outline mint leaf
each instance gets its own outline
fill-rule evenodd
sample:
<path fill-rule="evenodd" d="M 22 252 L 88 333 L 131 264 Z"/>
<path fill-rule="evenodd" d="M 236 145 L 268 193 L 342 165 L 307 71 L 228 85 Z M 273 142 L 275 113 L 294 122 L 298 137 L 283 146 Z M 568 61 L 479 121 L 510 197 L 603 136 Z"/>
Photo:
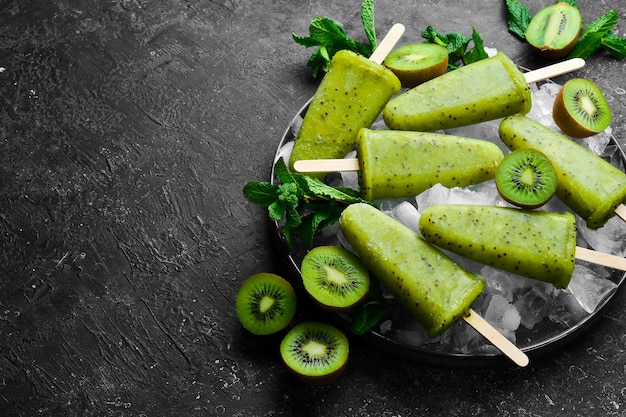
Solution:
<path fill-rule="evenodd" d="M 617 23 L 619 17 L 617 12 L 612 9 L 587 26 L 578 42 L 568 55 L 569 58 L 579 57 L 587 60 L 598 48 L 603 38 L 608 36 L 613 28 Z"/>
<path fill-rule="evenodd" d="M 370 44 L 372 53 L 377 46 L 377 41 L 375 28 L 374 9 L 374 0 L 363 0 L 361 10 L 361 18 L 364 30 L 367 38 Z"/>
<path fill-rule="evenodd" d="M 488 54 L 484 51 L 484 44 L 482 39 L 474 28 L 472 28 L 472 39 L 475 46 L 467 52 L 463 58 L 463 64 L 467 65 L 480 60 L 488 58 Z"/>
<path fill-rule="evenodd" d="M 389 313 L 390 307 L 388 303 L 384 298 L 380 289 L 380 285 L 378 281 L 375 277 L 371 276 L 370 289 L 366 300 L 350 311 L 348 313 L 352 319 L 351 331 L 358 335 L 363 334 L 368 331 L 380 321 L 383 317 Z"/>
<path fill-rule="evenodd" d="M 601 39 L 601 46 L 605 49 L 614 57 L 618 59 L 622 59 L 626 58 L 626 38 L 621 38 L 611 33 L 610 35 L 606 37 Z"/>
<path fill-rule="evenodd" d="M 574 7 L 579 8 L 578 4 L 577 4 L 576 0 L 559 0 L 559 2 L 562 2 L 567 3 Z"/>
<path fill-rule="evenodd" d="M 525 41 L 525 34 L 528 26 L 532 18 L 532 16 L 528 8 L 518 0 L 506 0 L 508 30 L 521 39 Z"/>
<path fill-rule="evenodd" d="M 245 197 L 251 202 L 258 205 L 268 206 L 278 199 L 278 186 L 272 184 L 267 182 L 255 181 L 251 181 L 244 186 L 243 192 Z"/>

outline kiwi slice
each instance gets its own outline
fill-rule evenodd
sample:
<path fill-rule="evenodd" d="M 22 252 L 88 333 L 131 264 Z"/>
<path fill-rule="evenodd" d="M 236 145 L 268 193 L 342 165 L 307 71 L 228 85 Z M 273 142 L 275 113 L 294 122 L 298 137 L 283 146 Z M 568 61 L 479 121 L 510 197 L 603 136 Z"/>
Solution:
<path fill-rule="evenodd" d="M 602 132 L 610 125 L 612 117 L 609 105 L 600 87 L 590 80 L 582 78 L 575 78 L 569 80 L 563 85 L 554 102 L 553 109 L 553 117 L 555 122 L 563 132 L 575 138 L 584 138 Z"/>
<path fill-rule="evenodd" d="M 431 43 L 415 43 L 401 46 L 391 51 L 387 56 L 383 64 L 388 68 L 398 77 L 403 87 L 410 88 L 443 74 L 446 72 L 449 58 L 448 51 L 445 47 Z"/>
<path fill-rule="evenodd" d="M 528 25 L 526 32 L 526 39 L 529 44 L 542 55 L 551 58 L 557 58 L 565 56 L 575 45 L 578 41 L 583 23 L 582 17 L 578 8 L 566 2 L 558 2 L 542 9 L 534 15 Z"/>
<path fill-rule="evenodd" d="M 291 321 L 295 314 L 297 303 L 297 296 L 291 284 L 283 278 L 274 274 L 263 272 L 251 276 L 243 282 L 236 296 L 235 306 L 237 315 L 244 328 L 257 335 L 266 335 L 275 333 L 285 328 Z"/>
<path fill-rule="evenodd" d="M 330 383 L 340 376 L 347 365 L 349 353 L 349 343 L 345 334 L 334 326 L 324 323 L 311 321 L 301 323 L 292 328 L 284 337 L 280 345 L 280 352 L 283 362 L 292 374 L 302 381 L 316 385 Z"/>
<path fill-rule="evenodd" d="M 514 151 L 505 156 L 497 168 L 495 178 L 497 189 L 502 198 L 512 204 L 524 208 L 537 208 L 546 203 L 554 194 L 557 187 L 558 177 L 548 157 L 539 151 L 534 149 L 527 148 Z"/>
<path fill-rule="evenodd" d="M 301 265 L 301 273 L 304 287 L 307 292 L 320 306 L 329 310 L 339 311 L 352 308 L 364 299 L 368 293 L 370 284 L 369 271 L 359 257 L 346 249 L 335 246 L 318 246 L 309 251 L 303 258 Z"/>

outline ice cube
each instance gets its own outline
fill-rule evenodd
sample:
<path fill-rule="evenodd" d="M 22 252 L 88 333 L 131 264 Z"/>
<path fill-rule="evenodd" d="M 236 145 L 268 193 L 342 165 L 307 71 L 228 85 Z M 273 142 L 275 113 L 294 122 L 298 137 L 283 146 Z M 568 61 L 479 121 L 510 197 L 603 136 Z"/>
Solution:
<path fill-rule="evenodd" d="M 587 313 L 592 313 L 603 300 L 610 294 L 616 290 L 617 284 L 608 279 L 600 277 L 591 270 L 581 265 L 576 265 L 568 289 Z"/>
<path fill-rule="evenodd" d="M 451 190 L 439 184 L 435 184 L 435 185 L 421 193 L 415 197 L 415 201 L 417 205 L 418 210 L 422 211 L 431 205 L 436 204 L 446 203 L 448 201 L 448 197 Z"/>
<path fill-rule="evenodd" d="M 514 331 L 519 327 L 521 318 L 515 306 L 509 302 L 506 298 L 500 295 L 492 295 L 483 318 L 495 327 L 502 329 Z"/>
<path fill-rule="evenodd" d="M 554 322 L 568 328 L 577 324 L 588 315 L 581 305 L 571 293 L 563 290 L 559 290 L 554 300 L 554 307 L 549 314 L 549 319 Z"/>
<path fill-rule="evenodd" d="M 391 216 L 398 221 L 412 230 L 418 233 L 419 227 L 419 213 L 417 209 L 414 205 L 407 201 L 403 201 L 391 209 Z"/>
<path fill-rule="evenodd" d="M 289 161 L 292 150 L 294 145 L 294 141 L 289 141 L 282 146 L 275 155 L 274 164 L 282 157 L 286 164 Z"/>
<path fill-rule="evenodd" d="M 523 292 L 513 303 L 519 312 L 522 326 L 526 328 L 531 329 L 538 323 L 547 317 L 548 313 L 553 307 L 553 297 L 554 291 L 551 284 L 539 285 L 529 287 L 527 291 Z"/>
<path fill-rule="evenodd" d="M 577 229 L 579 233 L 579 237 L 582 237 L 595 251 L 608 253 L 622 257 L 626 256 L 626 222 L 617 216 L 614 216 L 601 228 L 594 230 L 587 228 L 584 220 L 577 218 Z"/>

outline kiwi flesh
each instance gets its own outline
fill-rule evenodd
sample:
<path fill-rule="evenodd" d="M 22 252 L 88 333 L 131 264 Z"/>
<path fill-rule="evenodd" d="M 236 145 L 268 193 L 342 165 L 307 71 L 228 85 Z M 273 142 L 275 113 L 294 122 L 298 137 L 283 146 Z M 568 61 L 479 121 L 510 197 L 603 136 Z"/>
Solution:
<path fill-rule="evenodd" d="M 301 381 L 314 385 L 328 384 L 338 378 L 344 371 L 348 361 L 349 351 L 349 343 L 345 334 L 334 326 L 324 323 L 312 321 L 307 321 L 294 326 L 284 337 L 280 345 L 280 354 L 283 362 L 290 372 Z"/>
<path fill-rule="evenodd" d="M 534 149 L 527 148 L 513 151 L 504 157 L 496 171 L 495 180 L 497 189 L 502 198 L 508 202 L 518 207 L 530 209 L 542 206 L 554 195 L 557 187 L 558 177 L 548 157 L 539 151 Z"/>
<path fill-rule="evenodd" d="M 578 41 L 582 28 L 583 22 L 581 14 L 578 8 L 566 2 L 558 2 L 542 9 L 534 15 L 528 25 L 526 32 L 526 39 L 529 44 L 542 55 L 549 58 L 559 58 L 565 56 L 575 45 Z"/>
<path fill-rule="evenodd" d="M 303 258 L 301 265 L 301 274 L 305 290 L 317 304 L 328 310 L 335 311 L 340 311 L 352 308 L 361 302 L 368 295 L 370 284 L 369 271 L 358 256 L 344 248 L 336 246 L 318 246 L 307 252 Z"/>
<path fill-rule="evenodd" d="M 448 50 L 443 46 L 431 43 L 414 43 L 401 46 L 391 51 L 387 56 L 383 64 L 394 73 L 401 82 L 402 87 L 410 88 L 443 74 L 446 72 L 449 57 Z"/>
<path fill-rule="evenodd" d="M 567 81 L 560 90 L 554 102 L 553 109 L 553 117 L 555 122 L 564 133 L 575 138 L 583 138 L 594 135 L 603 131 L 610 125 L 612 117 L 610 107 L 607 100 L 599 86 L 589 79 L 581 78 L 574 78 Z"/>
<path fill-rule="evenodd" d="M 251 276 L 243 282 L 236 295 L 235 306 L 237 315 L 244 328 L 256 335 L 269 335 L 282 330 L 288 326 L 295 315 L 297 304 L 297 296 L 291 284 L 283 278 L 271 273 L 261 272 Z"/>

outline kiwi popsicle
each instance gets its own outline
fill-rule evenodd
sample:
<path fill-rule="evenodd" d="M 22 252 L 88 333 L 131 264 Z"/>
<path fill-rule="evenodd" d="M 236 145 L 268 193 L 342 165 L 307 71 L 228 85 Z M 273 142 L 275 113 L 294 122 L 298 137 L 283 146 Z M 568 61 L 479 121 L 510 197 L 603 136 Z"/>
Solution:
<path fill-rule="evenodd" d="M 499 127 L 499 134 L 501 139 L 508 148 L 512 150 L 527 148 L 533 148 L 545 154 L 550 160 L 558 176 L 558 182 L 556 194 L 564 203 L 585 220 L 588 227 L 592 229 L 600 228 L 615 214 L 615 210 L 626 200 L 626 174 L 606 161 L 569 138 L 530 118 L 520 115 L 515 115 L 504 118 Z"/>
<path fill-rule="evenodd" d="M 551 283 L 557 288 L 567 288 L 573 272 L 576 258 L 576 228 L 574 215 L 568 212 L 560 213 L 504 207 L 456 204 L 437 204 L 426 208 L 420 216 L 419 228 L 425 240 L 435 245 L 470 259 L 516 274 Z"/>
<path fill-rule="evenodd" d="M 442 75 L 415 87 L 389 101 L 384 108 L 383 114 L 386 125 L 391 129 L 422 131 L 430 131 L 468 125 L 495 119 L 518 113 L 525 114 L 531 109 L 531 93 L 525 77 L 505 54 L 499 52 L 494 56 L 468 65 Z"/>
<path fill-rule="evenodd" d="M 380 281 L 428 332 L 431 337 L 439 336 L 454 323 L 468 313 L 472 304 L 483 290 L 485 283 L 481 277 L 467 271 L 437 249 L 425 241 L 410 229 L 379 210 L 365 203 L 359 203 L 348 206 L 343 212 L 339 222 L 341 230 L 352 247 L 371 271 Z"/>
<path fill-rule="evenodd" d="M 343 158 L 354 146 L 359 129 L 363 127 L 370 127 L 391 97 L 400 91 L 401 85 L 399 80 L 391 71 L 380 64 L 348 50 L 341 50 L 333 56 L 329 69 L 322 80 L 308 108 L 296 137 L 289 163 L 291 169 L 295 161 L 307 159 Z"/>
<path fill-rule="evenodd" d="M 358 159 L 324 160 L 302 160 L 295 163 L 294 170 L 301 171 L 328 169 L 342 171 L 359 170 L 359 185 L 361 196 L 370 201 L 381 199 L 406 197 L 417 195 L 438 183 L 448 187 L 465 186 L 493 179 L 498 165 L 503 158 L 502 150 L 490 141 L 436 133 L 383 130 L 374 130 L 362 127 L 357 137 L 356 147 Z"/>

